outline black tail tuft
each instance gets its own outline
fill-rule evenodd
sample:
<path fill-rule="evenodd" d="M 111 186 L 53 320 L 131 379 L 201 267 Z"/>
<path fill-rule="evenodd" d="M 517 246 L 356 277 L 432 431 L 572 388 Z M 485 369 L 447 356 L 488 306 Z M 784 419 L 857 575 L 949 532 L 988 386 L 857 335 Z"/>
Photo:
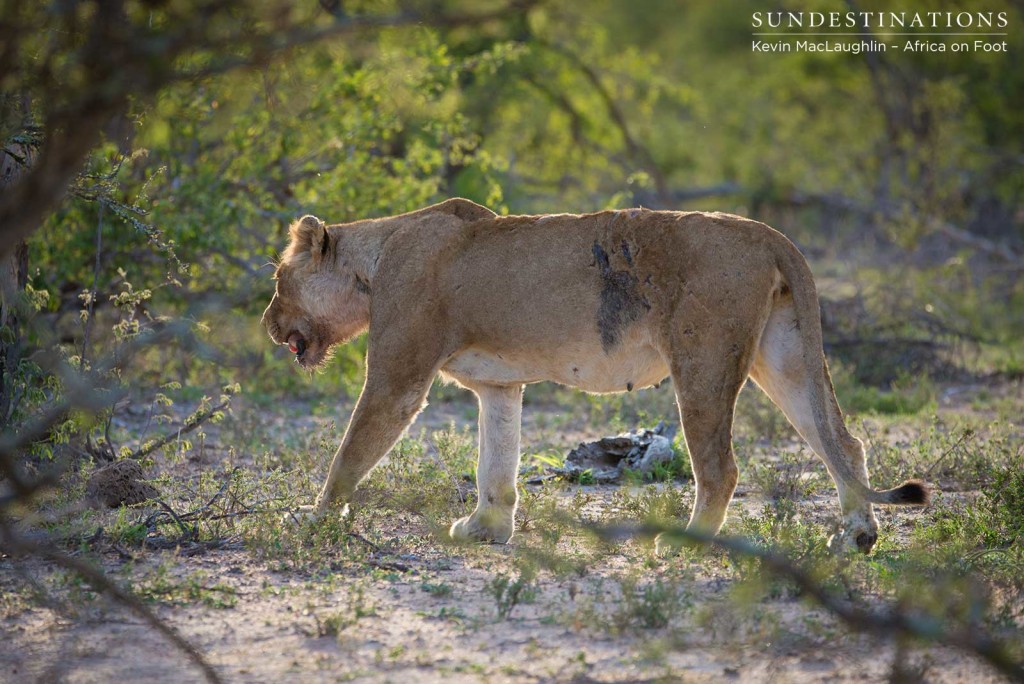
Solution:
<path fill-rule="evenodd" d="M 930 498 L 930 492 L 926 485 L 920 480 L 909 480 L 891 491 L 890 503 L 898 505 L 924 505 L 928 503 Z"/>

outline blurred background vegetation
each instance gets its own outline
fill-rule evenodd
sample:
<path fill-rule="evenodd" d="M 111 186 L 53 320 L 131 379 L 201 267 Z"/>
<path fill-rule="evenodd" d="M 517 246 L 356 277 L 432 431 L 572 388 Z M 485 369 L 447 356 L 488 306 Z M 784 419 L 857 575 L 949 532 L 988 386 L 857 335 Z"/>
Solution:
<path fill-rule="evenodd" d="M 270 346 L 257 321 L 272 292 L 270 261 L 284 248 L 288 222 L 308 212 L 334 223 L 403 212 L 452 196 L 468 197 L 504 213 L 579 212 L 626 206 L 731 211 L 766 221 L 798 241 L 819 277 L 830 356 L 838 361 L 840 399 L 857 407 L 901 410 L 901 401 L 929 401 L 929 377 L 1019 376 L 1024 368 L 1024 291 L 1020 277 L 1024 222 L 1024 70 L 1020 69 L 1022 9 L 1008 0 L 956 3 L 957 10 L 1007 12 L 1010 28 L 1006 53 L 759 54 L 751 51 L 751 14 L 767 7 L 752 0 L 683 3 L 670 0 L 528 2 L 417 0 L 222 3 L 209 0 L 2 3 L 4 182 L 0 203 L 7 259 L 17 255 L 17 237 L 32 234 L 5 288 L 3 387 L 5 428 L 17 432 L 27 419 L 60 400 L 68 382 L 57 364 L 81 371 L 173 323 L 189 328 L 192 341 L 160 344 L 95 370 L 128 396 L 198 395 L 234 381 L 254 400 L 360 389 L 363 349 L 356 343 L 313 382 L 286 369 L 286 353 Z M 791 0 L 784 10 L 845 11 L 855 6 L 838 0 Z M 77 413 L 50 442 L 82 435 Z M 914 10 L 952 9 L 948 1 L 920 1 Z M 874 0 L 857 4 L 859 10 L 894 9 Z M 98 410 L 102 418 L 125 406 L 112 401 Z M 878 396 L 907 389 L 888 404 Z"/>
<path fill-rule="evenodd" d="M 988 639 L 979 624 L 1021 646 L 1024 513 L 1020 410 L 1024 359 L 1024 81 L 1021 3 L 1008 0 L 916 0 L 902 8 L 881 0 L 789 0 L 782 6 L 749 0 L 40 0 L 0 0 L 0 557 L 35 554 L 80 574 L 99 592 L 109 585 L 59 550 L 103 549 L 102 536 L 135 549 L 216 549 L 242 538 L 252 557 L 333 569 L 339 556 L 377 563 L 380 548 L 423 555 L 412 529 L 436 541 L 472 501 L 472 433 L 456 429 L 404 439 L 361 490 L 369 502 L 362 522 L 335 520 L 308 533 L 281 522 L 280 511 L 311 499 L 363 376 L 363 341 L 346 346 L 318 376 L 296 372 L 287 351 L 271 345 L 258 320 L 273 291 L 271 261 L 284 249 L 288 223 L 309 212 L 335 223 L 411 210 L 455 195 L 506 213 L 583 212 L 615 207 L 729 211 L 762 220 L 789 235 L 807 255 L 820 290 L 826 346 L 839 398 L 856 433 L 868 441 L 870 469 L 879 484 L 923 476 L 936 486 L 936 501 L 920 516 L 884 513 L 882 542 L 872 557 L 851 563 L 825 556 L 829 526 L 819 489 L 831 490 L 826 471 L 791 442 L 794 432 L 758 391 L 741 394 L 735 437 L 743 479 L 764 495 L 764 511 L 739 510 L 726 532 L 776 546 L 849 596 L 886 597 L 915 606 L 973 637 Z M 564 491 L 538 474 L 563 460 L 567 442 L 676 418 L 671 388 L 596 397 L 542 384 L 526 389 L 525 463 L 539 479 L 524 475 L 519 561 L 554 550 L 588 501 L 581 477 Z M 1006 12 L 1008 52 L 753 53 L 753 11 L 899 11 Z M 152 469 L 163 496 L 158 514 L 82 511 L 94 478 L 108 463 Z M 634 593 L 653 564 L 637 555 L 636 575 L 623 579 L 621 624 L 661 625 L 690 582 L 670 575 Z M 692 486 L 634 488 L 639 481 L 605 494 L 605 513 L 674 524 L 688 514 Z M 435 412 L 421 421 L 472 423 L 475 411 L 467 392 L 435 386 Z M 489 585 L 504 618 L 529 591 L 537 570 L 521 563 L 515 582 L 501 573 Z M 715 578 L 764 579 L 764 566 L 742 555 L 701 560 Z M 677 438 L 676 457 L 657 480 L 689 481 L 686 449 Z M 154 497 L 147 484 L 104 503 L 113 507 Z M 15 522 L 50 526 L 52 539 L 17 534 Z M 700 630 L 729 611 L 698 610 Z M 202 427 L 233 411 L 208 439 Z M 444 554 L 489 554 L 444 546 Z M 775 582 L 763 594 L 788 597 Z"/>

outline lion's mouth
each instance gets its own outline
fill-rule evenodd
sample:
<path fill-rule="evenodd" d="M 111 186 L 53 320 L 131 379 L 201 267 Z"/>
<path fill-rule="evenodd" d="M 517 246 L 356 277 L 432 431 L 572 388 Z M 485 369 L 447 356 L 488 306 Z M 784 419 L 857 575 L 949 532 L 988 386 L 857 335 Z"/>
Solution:
<path fill-rule="evenodd" d="M 293 355 L 296 363 L 304 369 L 313 369 L 319 366 L 324 362 L 330 347 L 320 336 L 309 338 L 294 329 L 285 339 L 284 343 Z"/>
<path fill-rule="evenodd" d="M 307 349 L 307 343 L 304 337 L 299 332 L 292 332 L 287 339 L 287 344 L 290 351 L 291 352 L 296 355 L 297 360 L 301 360 Z"/>

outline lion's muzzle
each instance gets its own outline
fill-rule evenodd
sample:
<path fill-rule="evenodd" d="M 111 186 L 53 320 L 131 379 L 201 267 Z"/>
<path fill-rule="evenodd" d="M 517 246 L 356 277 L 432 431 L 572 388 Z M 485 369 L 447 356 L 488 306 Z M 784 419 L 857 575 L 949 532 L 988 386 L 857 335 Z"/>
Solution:
<path fill-rule="evenodd" d="M 287 343 L 290 351 L 298 357 L 302 357 L 305 352 L 307 347 L 307 343 L 304 337 L 299 332 L 292 332 L 287 339 Z"/>

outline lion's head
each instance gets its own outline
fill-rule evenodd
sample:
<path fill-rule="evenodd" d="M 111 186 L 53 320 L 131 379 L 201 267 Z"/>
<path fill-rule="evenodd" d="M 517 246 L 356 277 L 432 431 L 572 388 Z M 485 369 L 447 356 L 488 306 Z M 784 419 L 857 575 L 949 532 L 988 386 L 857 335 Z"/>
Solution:
<path fill-rule="evenodd" d="M 323 221 L 308 214 L 290 226 L 290 242 L 275 273 L 276 291 L 261 320 L 275 344 L 287 344 L 301 366 L 312 369 L 325 361 L 332 346 L 345 342 L 365 330 L 369 322 L 369 297 L 367 285 L 344 259 L 339 248 L 339 237 L 332 235 Z"/>

